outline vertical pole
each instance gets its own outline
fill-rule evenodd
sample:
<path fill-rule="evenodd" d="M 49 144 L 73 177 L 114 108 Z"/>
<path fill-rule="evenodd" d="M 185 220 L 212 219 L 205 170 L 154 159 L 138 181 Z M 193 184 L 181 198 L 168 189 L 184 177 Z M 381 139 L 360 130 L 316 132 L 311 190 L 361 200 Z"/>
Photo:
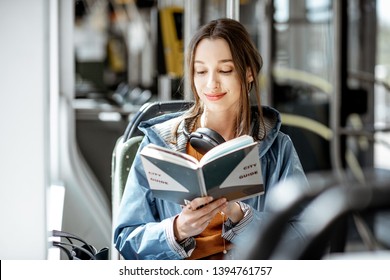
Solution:
<path fill-rule="evenodd" d="M 342 172 L 340 140 L 340 116 L 342 89 L 342 53 L 342 21 L 342 1 L 333 1 L 333 7 L 334 21 L 333 25 L 334 35 L 334 61 L 333 65 L 334 69 L 333 84 L 334 92 L 330 104 L 330 126 L 333 132 L 334 136 L 331 141 L 331 158 L 332 168 L 336 176 L 340 179 L 342 178 Z"/>
<path fill-rule="evenodd" d="M 226 17 L 229 18 L 234 19 L 238 21 L 239 21 L 239 13 L 240 11 L 239 0 L 227 0 L 226 5 Z"/>
<path fill-rule="evenodd" d="M 261 47 L 261 51 L 263 58 L 263 68 L 262 72 L 264 73 L 265 79 L 267 81 L 264 86 L 264 91 L 261 96 L 262 104 L 273 106 L 273 77 L 272 73 L 273 69 L 274 54 L 276 45 L 275 43 L 274 20 L 274 0 L 267 0 L 262 2 L 264 15 L 260 21 L 262 38 L 259 38 Z"/>
<path fill-rule="evenodd" d="M 186 64 L 187 63 L 186 58 L 187 48 L 195 30 L 199 27 L 200 22 L 199 17 L 199 1 L 185 0 L 184 5 L 184 28 L 183 32 L 184 34 L 184 76 L 186 76 L 186 71 L 188 68 Z M 183 79 L 185 80 L 184 87 L 184 100 L 192 100 L 192 95 L 188 79 Z"/>

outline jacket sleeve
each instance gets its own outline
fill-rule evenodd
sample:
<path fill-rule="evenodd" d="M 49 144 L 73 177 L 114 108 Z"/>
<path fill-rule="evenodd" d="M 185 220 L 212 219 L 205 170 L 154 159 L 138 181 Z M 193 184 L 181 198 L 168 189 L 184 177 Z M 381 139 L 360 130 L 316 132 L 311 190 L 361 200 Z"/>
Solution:
<path fill-rule="evenodd" d="M 125 259 L 182 259 L 186 254 L 180 254 L 180 247 L 173 248 L 175 241 L 169 240 L 174 238 L 173 233 L 173 222 L 174 216 L 161 220 L 155 201 L 150 191 L 139 154 L 137 153 L 129 173 L 124 193 L 121 202 L 117 219 L 115 223 L 115 227 L 113 235 L 115 246 Z M 144 137 L 139 150 L 149 143 L 148 137 Z"/>
<path fill-rule="evenodd" d="M 270 190 L 278 184 L 285 182 L 290 179 L 294 178 L 299 183 L 303 184 L 302 189 L 308 189 L 309 185 L 301 163 L 292 141 L 289 136 L 282 133 L 280 133 L 275 147 L 272 147 L 274 151 L 278 155 L 275 167 L 270 173 L 272 174 L 268 183 Z M 306 205 L 301 205 L 300 209 L 290 217 L 288 224 L 282 239 L 280 242 L 290 242 L 303 243 L 305 239 L 305 231 L 303 226 L 300 221 L 300 216 Z M 264 212 L 268 214 L 270 205 L 267 205 L 268 200 L 265 200 L 264 207 Z"/>

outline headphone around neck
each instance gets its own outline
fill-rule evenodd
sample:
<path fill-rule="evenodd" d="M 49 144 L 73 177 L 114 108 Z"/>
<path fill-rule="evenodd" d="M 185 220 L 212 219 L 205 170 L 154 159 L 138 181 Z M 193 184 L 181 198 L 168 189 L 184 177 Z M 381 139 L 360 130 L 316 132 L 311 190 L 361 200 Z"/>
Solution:
<path fill-rule="evenodd" d="M 213 148 L 227 141 L 223 138 L 220 134 L 214 130 L 209 128 L 203 127 L 198 128 L 195 132 L 189 133 L 185 125 L 183 131 L 186 137 L 188 138 L 191 145 L 195 150 L 203 155 Z M 256 132 L 256 127 L 258 124 L 258 118 L 256 113 L 252 112 L 252 116 L 251 133 L 252 137 Z"/>
<path fill-rule="evenodd" d="M 186 137 L 188 138 L 191 145 L 195 150 L 203 155 L 213 148 L 226 141 L 225 140 L 218 132 L 209 128 L 202 127 L 198 128 L 195 132 L 189 133 L 184 125 L 184 129 L 183 131 Z"/>

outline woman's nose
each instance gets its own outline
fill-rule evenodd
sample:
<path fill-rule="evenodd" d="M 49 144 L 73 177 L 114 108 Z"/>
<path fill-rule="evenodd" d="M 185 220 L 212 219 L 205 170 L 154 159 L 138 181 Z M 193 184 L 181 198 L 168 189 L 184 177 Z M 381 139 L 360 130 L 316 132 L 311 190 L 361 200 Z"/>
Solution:
<path fill-rule="evenodd" d="M 216 75 L 212 74 L 210 74 L 208 78 L 207 87 L 210 89 L 214 89 L 218 88 L 220 84 L 218 79 L 217 79 Z"/>

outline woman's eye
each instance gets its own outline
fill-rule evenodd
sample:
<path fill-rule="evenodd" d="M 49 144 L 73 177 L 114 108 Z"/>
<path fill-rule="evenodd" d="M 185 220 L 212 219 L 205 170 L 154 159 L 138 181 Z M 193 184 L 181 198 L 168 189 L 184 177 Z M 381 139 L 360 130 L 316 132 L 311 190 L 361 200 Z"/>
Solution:
<path fill-rule="evenodd" d="M 220 72 L 223 74 L 228 74 L 232 73 L 232 70 L 221 70 Z"/>
<path fill-rule="evenodd" d="M 198 75 L 202 75 L 206 73 L 206 71 L 204 70 L 199 70 L 194 72 Z"/>

